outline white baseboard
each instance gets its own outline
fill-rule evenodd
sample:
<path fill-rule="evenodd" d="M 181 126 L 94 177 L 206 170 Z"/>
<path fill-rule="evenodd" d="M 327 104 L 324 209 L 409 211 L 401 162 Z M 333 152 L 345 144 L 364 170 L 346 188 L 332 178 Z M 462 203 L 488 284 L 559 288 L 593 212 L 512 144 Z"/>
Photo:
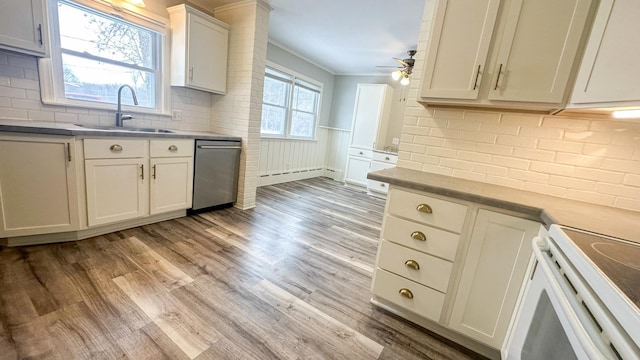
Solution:
<path fill-rule="evenodd" d="M 305 170 L 277 173 L 268 175 L 260 176 L 258 179 L 258 187 L 272 185 L 287 182 L 323 176 L 323 169 L 312 169 L 310 170 Z"/>

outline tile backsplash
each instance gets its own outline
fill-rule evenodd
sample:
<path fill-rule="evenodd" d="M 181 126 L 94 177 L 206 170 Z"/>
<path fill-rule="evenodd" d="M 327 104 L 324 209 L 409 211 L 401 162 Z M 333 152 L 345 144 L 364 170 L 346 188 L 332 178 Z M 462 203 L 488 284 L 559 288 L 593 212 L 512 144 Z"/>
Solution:
<path fill-rule="evenodd" d="M 43 104 L 41 100 L 37 58 L 31 56 L 0 50 L 0 119 L 7 118 L 16 120 L 53 122 L 60 123 L 76 123 L 110 125 L 114 125 L 115 105 L 113 110 L 100 110 L 77 107 L 50 105 Z M 171 87 L 171 109 L 182 111 L 182 120 L 174 122 L 169 115 L 154 115 L 129 112 L 134 116 L 133 120 L 127 122 L 126 126 L 163 128 L 184 130 L 209 131 L 210 127 L 212 95 L 206 92 L 184 88 Z"/>
<path fill-rule="evenodd" d="M 417 104 L 405 118 L 399 153 L 399 166 L 429 172 L 443 174 L 594 203 L 640 211 L 640 122 L 599 120 L 483 111 L 472 111 L 461 109 L 426 109 Z"/>

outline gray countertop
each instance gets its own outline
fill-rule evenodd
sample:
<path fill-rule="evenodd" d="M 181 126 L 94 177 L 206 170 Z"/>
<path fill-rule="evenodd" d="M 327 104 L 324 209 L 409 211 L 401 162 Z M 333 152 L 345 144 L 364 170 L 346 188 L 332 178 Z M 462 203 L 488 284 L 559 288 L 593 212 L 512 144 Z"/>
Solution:
<path fill-rule="evenodd" d="M 398 186 L 432 193 L 514 211 L 525 214 L 538 217 L 545 225 L 558 224 L 640 243 L 640 212 L 626 210 L 521 190 L 480 182 L 402 168 L 391 168 L 369 173 L 368 178 Z"/>
<path fill-rule="evenodd" d="M 55 135 L 68 136 L 91 137 L 127 137 L 150 138 L 183 138 L 198 139 L 221 140 L 242 140 L 239 137 L 224 135 L 208 132 L 191 131 L 175 130 L 171 129 L 169 133 L 153 132 L 133 131 L 127 130 L 127 126 L 121 129 L 95 129 L 79 126 L 72 124 L 44 122 L 19 121 L 4 120 L 0 119 L 0 132 L 23 133 L 38 135 Z"/>

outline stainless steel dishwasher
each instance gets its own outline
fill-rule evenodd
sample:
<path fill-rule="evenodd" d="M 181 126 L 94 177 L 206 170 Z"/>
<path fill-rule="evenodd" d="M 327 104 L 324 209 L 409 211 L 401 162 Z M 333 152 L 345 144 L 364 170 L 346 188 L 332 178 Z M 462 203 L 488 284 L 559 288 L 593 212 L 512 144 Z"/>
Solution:
<path fill-rule="evenodd" d="M 223 205 L 235 203 L 237 197 L 237 188 L 239 167 L 241 148 L 241 142 L 234 140 L 200 140 L 196 139 L 195 145 L 193 197 L 192 211 Z"/>

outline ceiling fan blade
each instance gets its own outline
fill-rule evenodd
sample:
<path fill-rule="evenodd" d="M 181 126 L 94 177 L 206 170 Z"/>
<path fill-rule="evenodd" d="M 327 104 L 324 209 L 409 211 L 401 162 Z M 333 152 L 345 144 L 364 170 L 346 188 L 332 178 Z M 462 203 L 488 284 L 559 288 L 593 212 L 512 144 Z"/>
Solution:
<path fill-rule="evenodd" d="M 404 67 L 409 67 L 409 64 L 402 59 L 397 58 L 393 57 L 393 59 L 397 61 L 399 63 Z"/>

